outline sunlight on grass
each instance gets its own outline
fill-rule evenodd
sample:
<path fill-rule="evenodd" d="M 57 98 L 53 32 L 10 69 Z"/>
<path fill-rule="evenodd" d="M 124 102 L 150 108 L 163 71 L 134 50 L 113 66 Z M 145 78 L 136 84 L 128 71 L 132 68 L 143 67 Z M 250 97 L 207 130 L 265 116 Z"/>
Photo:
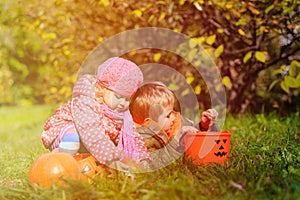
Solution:
<path fill-rule="evenodd" d="M 144 174 L 135 174 L 134 178 L 122 173 L 114 172 L 99 174 L 95 177 L 92 184 L 85 183 L 71 182 L 64 188 L 54 186 L 47 189 L 38 189 L 34 190 L 27 184 L 27 173 L 32 162 L 40 155 L 48 151 L 43 148 L 40 137 L 45 120 L 54 112 L 55 106 L 35 106 L 26 108 L 18 107 L 10 107 L 0 108 L 0 142 L 1 146 L 0 155 L 1 168 L 0 173 L 0 199 L 295 199 L 300 198 L 300 159 L 299 130 L 300 124 L 299 115 L 295 114 L 288 117 L 281 117 L 274 114 L 265 115 L 261 114 L 257 115 L 227 116 L 224 129 L 232 131 L 230 160 L 224 166 L 214 165 L 197 167 L 189 162 L 182 162 L 182 158 L 160 171 Z"/>
<path fill-rule="evenodd" d="M 54 110 L 48 106 L 35 106 L 33 107 L 0 107 L 0 114 L 1 117 L 0 122 L 0 142 L 1 146 L 0 155 L 0 161 L 2 169 L 0 173 L 1 178 L 0 182 L 10 186 L 23 185 L 26 180 L 27 172 L 30 164 L 36 157 L 46 151 L 42 146 L 40 136 L 43 129 L 43 125 L 45 121 Z"/>

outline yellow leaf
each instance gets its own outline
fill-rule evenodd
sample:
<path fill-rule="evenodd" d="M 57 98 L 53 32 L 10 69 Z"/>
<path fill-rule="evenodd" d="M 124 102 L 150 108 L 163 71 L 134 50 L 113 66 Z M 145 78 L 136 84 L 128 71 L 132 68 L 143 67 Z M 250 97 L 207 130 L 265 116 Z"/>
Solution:
<path fill-rule="evenodd" d="M 260 51 L 256 51 L 255 54 L 255 58 L 259 61 L 263 63 L 267 62 L 266 61 L 266 56 L 265 52 Z"/>
<path fill-rule="evenodd" d="M 267 14 L 274 8 L 274 4 L 272 4 L 265 9 L 265 13 Z"/>
<path fill-rule="evenodd" d="M 185 0 L 179 0 L 179 5 L 183 6 L 182 5 L 187 1 Z"/>
<path fill-rule="evenodd" d="M 181 33 L 181 29 L 179 28 L 174 28 L 173 31 L 177 33 Z"/>
<path fill-rule="evenodd" d="M 65 44 L 73 42 L 73 39 L 71 38 L 68 38 L 64 39 L 60 42 L 63 44 Z"/>
<path fill-rule="evenodd" d="M 224 50 L 224 46 L 222 45 L 221 45 L 216 49 L 214 54 L 216 55 L 214 56 L 218 58 L 221 54 L 222 54 Z"/>
<path fill-rule="evenodd" d="M 196 67 L 200 67 L 201 63 L 202 63 L 200 59 L 199 59 L 195 61 L 194 60 L 193 65 Z"/>
<path fill-rule="evenodd" d="M 260 11 L 253 7 L 250 6 L 248 7 L 251 12 L 256 15 L 260 14 Z"/>
<path fill-rule="evenodd" d="M 213 54 L 213 49 L 211 48 L 205 48 L 205 52 L 209 55 L 207 56 L 212 56 Z"/>
<path fill-rule="evenodd" d="M 296 82 L 299 88 L 300 86 L 300 73 L 299 73 L 296 78 Z"/>
<path fill-rule="evenodd" d="M 132 14 L 138 17 L 141 17 L 142 15 L 142 11 L 140 10 L 136 10 L 132 11 Z"/>
<path fill-rule="evenodd" d="M 224 76 L 222 79 L 222 83 L 226 86 L 225 87 L 230 89 L 231 87 L 231 82 L 229 77 L 228 76 Z"/>
<path fill-rule="evenodd" d="M 279 82 L 278 78 L 277 80 L 274 80 L 270 85 L 268 89 L 268 91 L 271 91 L 274 86 Z"/>
<path fill-rule="evenodd" d="M 201 89 L 200 85 L 197 85 L 195 88 L 195 94 L 198 95 L 201 93 Z"/>
<path fill-rule="evenodd" d="M 284 64 L 280 66 L 280 69 L 285 70 L 287 66 Z"/>
<path fill-rule="evenodd" d="M 238 29 L 238 33 L 243 36 L 245 35 L 245 33 L 242 29 Z"/>
<path fill-rule="evenodd" d="M 217 31 L 219 33 L 223 33 L 225 31 L 221 28 L 218 28 Z"/>
<path fill-rule="evenodd" d="M 294 59 L 291 63 L 291 66 L 300 67 L 300 62 L 295 60 Z"/>
<path fill-rule="evenodd" d="M 165 12 L 161 12 L 159 19 L 159 21 L 164 20 L 166 15 L 166 13 Z"/>
<path fill-rule="evenodd" d="M 287 93 L 289 93 L 289 88 L 283 80 L 280 84 L 281 88 Z"/>
<path fill-rule="evenodd" d="M 243 63 L 247 63 L 247 62 L 252 56 L 252 51 L 250 51 L 244 56 L 243 61 Z"/>
<path fill-rule="evenodd" d="M 101 2 L 104 6 L 108 6 L 109 4 L 109 0 L 101 0 Z"/>
<path fill-rule="evenodd" d="M 273 71 L 272 72 L 272 76 L 273 76 L 277 75 L 282 74 L 283 69 L 282 71 L 282 69 L 277 69 Z"/>
<path fill-rule="evenodd" d="M 195 6 L 197 10 L 202 11 L 203 10 L 201 5 L 197 2 L 195 2 L 194 5 Z"/>
<path fill-rule="evenodd" d="M 187 83 L 190 84 L 194 81 L 194 76 L 192 74 L 186 77 L 186 79 Z"/>
<path fill-rule="evenodd" d="M 190 93 L 190 92 L 189 88 L 187 88 L 181 92 L 181 96 L 184 96 Z"/>
<path fill-rule="evenodd" d="M 214 35 L 212 35 L 206 38 L 206 42 L 207 44 L 212 45 L 215 41 L 216 37 L 215 33 Z"/>
<path fill-rule="evenodd" d="M 167 3 L 164 1 L 157 1 L 155 2 L 158 6 L 160 4 L 161 5 L 165 5 Z"/>
<path fill-rule="evenodd" d="M 188 43 L 189 43 L 189 48 L 194 48 L 197 44 L 196 40 L 192 38 L 193 39 L 190 39 Z"/>
<path fill-rule="evenodd" d="M 155 20 L 156 20 L 156 19 L 155 15 L 152 14 L 148 19 L 147 21 L 150 23 Z"/>
<path fill-rule="evenodd" d="M 52 32 L 53 33 L 43 33 L 42 37 L 45 39 L 56 39 L 57 36 L 56 33 Z"/>
<path fill-rule="evenodd" d="M 240 18 L 236 23 L 235 21 L 235 25 L 238 26 L 242 25 L 246 25 L 247 23 L 245 18 Z"/>
<path fill-rule="evenodd" d="M 100 43 L 104 41 L 104 38 L 102 37 L 98 37 L 97 41 Z"/>
<path fill-rule="evenodd" d="M 225 7 L 228 9 L 231 9 L 233 7 L 233 3 L 231 2 L 227 2 Z"/>
<path fill-rule="evenodd" d="M 297 71 L 296 66 L 291 64 L 290 67 L 289 71 L 289 75 L 292 77 L 295 77 L 297 75 Z"/>
<path fill-rule="evenodd" d="M 71 83 L 75 83 L 77 79 L 77 76 L 76 75 L 72 75 L 71 78 Z"/>
<path fill-rule="evenodd" d="M 155 53 L 153 57 L 154 61 L 156 61 L 157 63 L 157 60 L 158 62 L 161 57 L 161 53 L 156 53 L 156 55 Z"/>
<path fill-rule="evenodd" d="M 269 31 L 266 26 L 262 26 L 258 29 L 262 32 L 269 32 Z"/>
<path fill-rule="evenodd" d="M 175 91 L 179 89 L 178 85 L 174 84 L 175 83 L 170 83 L 168 86 L 168 87 L 171 91 Z"/>
<path fill-rule="evenodd" d="M 71 54 L 72 53 L 68 50 L 64 50 L 63 52 L 65 56 L 66 55 L 67 56 Z"/>
<path fill-rule="evenodd" d="M 285 76 L 284 79 L 285 84 L 289 87 L 292 88 L 297 88 L 298 86 L 296 78 L 288 76 Z"/>
<path fill-rule="evenodd" d="M 192 38 L 200 45 L 201 45 L 205 42 L 205 38 L 203 37 L 199 37 L 197 38 Z"/>
<path fill-rule="evenodd" d="M 231 20 L 231 17 L 229 13 L 225 13 L 224 16 L 227 20 Z"/>
<path fill-rule="evenodd" d="M 53 87 L 51 87 L 50 90 L 51 93 L 56 93 L 58 91 L 57 88 Z"/>

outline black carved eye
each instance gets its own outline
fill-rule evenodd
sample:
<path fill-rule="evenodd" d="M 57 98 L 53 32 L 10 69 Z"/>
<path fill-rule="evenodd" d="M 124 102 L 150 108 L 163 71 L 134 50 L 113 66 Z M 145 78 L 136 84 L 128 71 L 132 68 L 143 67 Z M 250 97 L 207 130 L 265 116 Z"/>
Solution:
<path fill-rule="evenodd" d="M 215 140 L 216 144 L 219 144 L 221 140 Z"/>
<path fill-rule="evenodd" d="M 223 139 L 224 145 L 227 141 L 227 139 Z"/>

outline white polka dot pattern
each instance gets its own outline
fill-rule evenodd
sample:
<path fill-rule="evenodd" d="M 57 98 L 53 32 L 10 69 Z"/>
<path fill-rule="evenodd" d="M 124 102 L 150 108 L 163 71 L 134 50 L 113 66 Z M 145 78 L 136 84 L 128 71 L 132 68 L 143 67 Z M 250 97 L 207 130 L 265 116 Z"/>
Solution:
<path fill-rule="evenodd" d="M 47 120 L 42 135 L 42 140 L 45 147 L 49 148 L 62 129 L 66 126 L 74 123 L 82 142 L 86 148 L 99 162 L 104 164 L 108 161 L 120 159 L 122 152 L 118 150 L 116 146 L 119 140 L 120 127 L 115 121 L 105 116 L 102 107 L 95 99 L 95 86 L 96 80 L 94 76 L 88 75 L 84 75 L 77 82 L 74 88 L 73 95 L 73 100 L 66 103 L 59 107 L 55 113 Z M 139 160 L 149 159 L 149 154 L 142 137 L 136 133 L 134 137 L 138 146 Z"/>

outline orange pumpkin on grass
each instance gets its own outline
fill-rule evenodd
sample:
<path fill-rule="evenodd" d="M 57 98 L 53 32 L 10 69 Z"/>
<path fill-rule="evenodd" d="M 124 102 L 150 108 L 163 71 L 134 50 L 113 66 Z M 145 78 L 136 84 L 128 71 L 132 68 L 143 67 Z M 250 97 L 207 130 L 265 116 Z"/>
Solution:
<path fill-rule="evenodd" d="M 34 186 L 40 185 L 45 188 L 53 184 L 60 185 L 60 186 L 64 185 L 66 180 L 80 180 L 80 172 L 78 162 L 71 155 L 64 153 L 46 153 L 37 158 L 30 167 L 28 174 L 29 183 Z"/>

